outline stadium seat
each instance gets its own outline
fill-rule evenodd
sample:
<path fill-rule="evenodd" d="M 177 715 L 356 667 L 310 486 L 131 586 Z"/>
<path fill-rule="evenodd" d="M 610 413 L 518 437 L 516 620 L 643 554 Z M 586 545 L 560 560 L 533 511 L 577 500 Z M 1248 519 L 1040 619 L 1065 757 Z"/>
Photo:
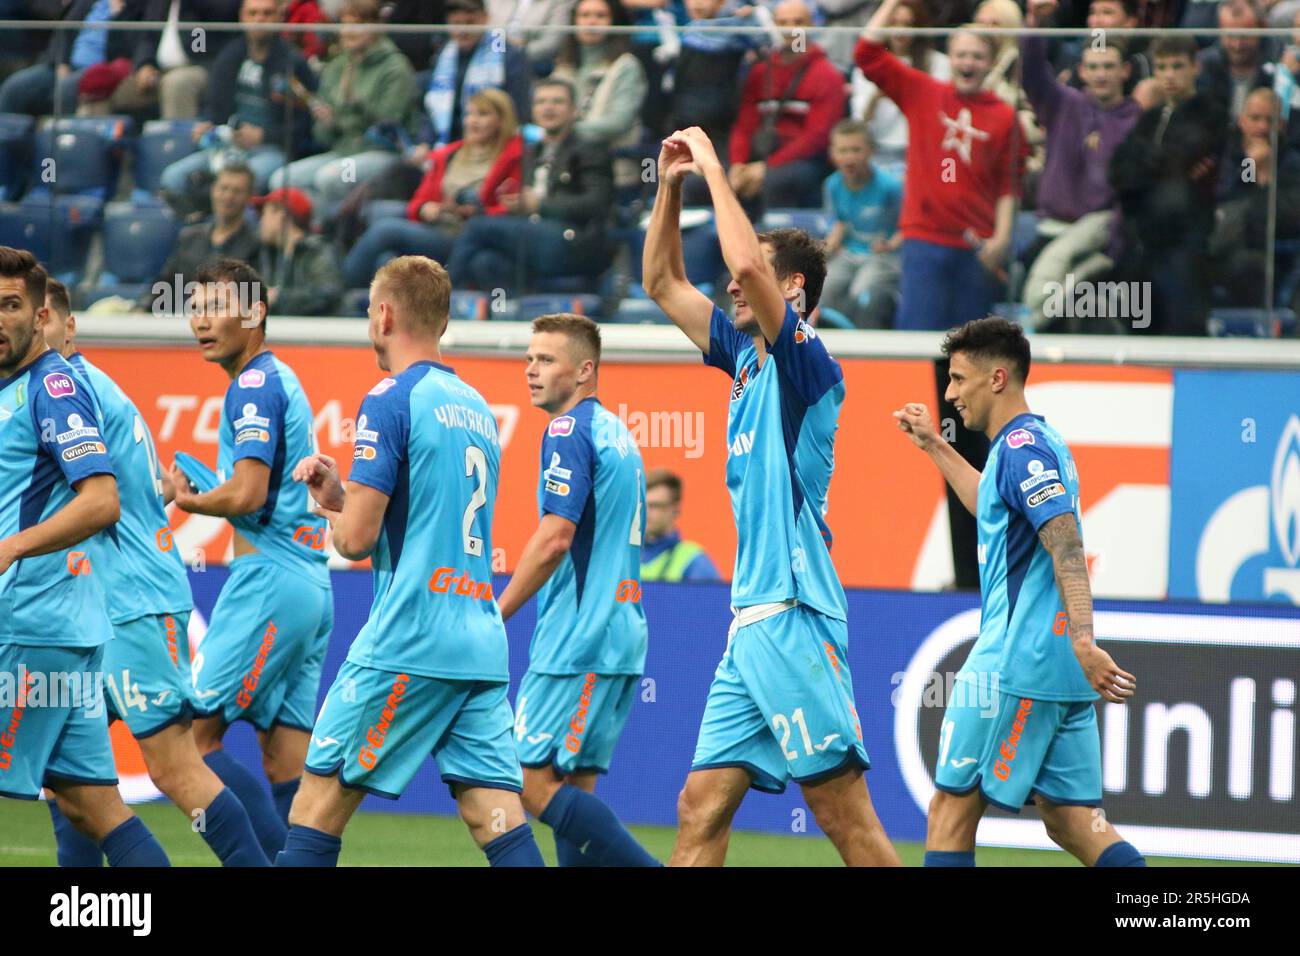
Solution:
<path fill-rule="evenodd" d="M 484 320 L 489 318 L 489 299 L 487 295 L 481 292 L 463 290 L 459 291 L 453 290 L 451 294 L 449 314 L 450 319 L 463 320 Z"/>
<path fill-rule="evenodd" d="M 35 124 L 32 117 L 19 114 L 0 113 L 0 202 L 15 202 L 22 193 L 26 170 L 28 169 L 32 130 Z"/>
<path fill-rule="evenodd" d="M 172 163 L 194 152 L 197 148 L 192 137 L 192 131 L 197 122 L 190 120 L 154 120 L 146 123 L 135 145 L 134 156 L 134 182 L 141 199 L 151 196 L 158 191 L 163 170 Z"/>
<path fill-rule="evenodd" d="M 103 269 L 98 282 L 102 287 L 147 283 L 155 277 L 166 262 L 180 229 L 180 223 L 164 206 L 140 206 L 129 203 L 111 203 L 105 208 L 103 234 Z M 103 295 L 124 294 L 116 291 L 104 291 Z"/>
<path fill-rule="evenodd" d="M 559 294 L 538 294 L 519 297 L 516 317 L 517 321 L 529 322 L 542 315 L 559 312 L 571 312 L 598 319 L 601 312 L 601 301 L 598 296 L 590 294 L 563 295 Z"/>
<path fill-rule="evenodd" d="M 1296 314 L 1289 308 L 1277 308 L 1271 312 L 1262 308 L 1218 308 L 1212 310 L 1207 321 L 1207 332 L 1210 337 L 1236 337 L 1275 338 L 1294 334 L 1296 326 Z"/>
<path fill-rule="evenodd" d="M 854 329 L 855 327 L 852 321 L 840 311 L 830 307 L 819 305 L 816 311 L 816 325 L 821 328 Z"/>
<path fill-rule="evenodd" d="M 622 301 L 613 316 L 606 321 L 621 324 L 669 324 L 669 319 L 655 302 L 646 298 L 627 298 Z"/>
<path fill-rule="evenodd" d="M 831 224 L 830 220 L 822 210 L 813 208 L 783 208 L 767 210 L 761 219 L 760 226 L 762 230 L 768 230 L 782 228 L 795 228 L 802 229 L 818 238 L 824 238 L 829 231 Z"/>
<path fill-rule="evenodd" d="M 129 117 L 111 117 L 45 118 L 40 121 L 34 142 L 32 191 L 33 195 L 74 194 L 94 197 L 106 202 L 116 189 L 119 161 L 118 153 L 131 127 Z"/>
<path fill-rule="evenodd" d="M 19 203 L 0 203 L 0 244 L 28 249 L 58 278 L 70 286 L 80 283 L 91 243 L 102 213 L 102 203 L 93 197 L 60 195 L 56 197 L 30 196 Z"/>

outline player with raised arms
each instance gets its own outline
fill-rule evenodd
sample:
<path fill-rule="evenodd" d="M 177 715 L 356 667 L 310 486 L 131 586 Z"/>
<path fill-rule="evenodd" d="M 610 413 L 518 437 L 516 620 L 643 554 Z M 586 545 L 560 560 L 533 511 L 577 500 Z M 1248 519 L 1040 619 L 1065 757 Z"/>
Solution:
<path fill-rule="evenodd" d="M 228 519 L 234 529 L 234 559 L 191 668 L 195 705 L 200 715 L 193 723 L 194 736 L 206 763 L 243 803 L 265 852 L 270 858 L 284 846 L 288 810 L 301 778 L 333 616 L 333 603 L 325 547 L 326 522 L 310 510 L 310 497 L 291 480 L 294 464 L 316 449 L 311 408 L 295 373 L 265 345 L 269 290 L 257 271 L 239 260 L 217 259 L 200 269 L 190 305 L 190 326 L 205 361 L 219 364 L 229 378 L 219 426 L 217 475 L 189 475 L 174 464 L 175 505 L 184 512 Z M 255 728 L 272 794 L 221 746 L 225 731 L 235 720 L 249 721 Z"/>
<path fill-rule="evenodd" d="M 65 360 L 47 345 L 41 333 L 46 317 L 46 274 L 30 252 L 0 245 L 0 685 L 17 692 L 0 713 L 0 796 L 36 800 L 42 787 L 53 793 L 63 815 L 106 854 L 111 866 L 167 866 L 169 861 L 158 842 L 121 800 L 102 697 L 105 647 L 114 637 L 98 576 L 99 569 L 80 544 L 118 521 L 120 514 L 117 481 L 94 403 Z"/>
<path fill-rule="evenodd" d="M 289 838 L 276 866 L 335 866 L 345 827 L 367 792 L 398 799 L 425 758 L 432 755 L 472 836 L 493 867 L 544 865 L 519 797 L 523 782 L 512 733 L 506 632 L 492 590 L 492 521 L 498 484 L 500 448 L 496 419 L 483 398 L 441 361 L 440 340 L 447 327 L 451 285 L 444 267 L 426 257 L 404 256 L 388 261 L 375 275 L 370 290 L 369 337 L 385 376 L 364 398 L 358 413 L 353 460 L 346 488 L 334 460 L 320 453 L 303 458 L 293 471 L 331 521 L 335 550 L 350 560 L 372 559 L 375 597 L 368 620 L 355 639 L 317 717 L 303 785 L 291 809 Z"/>
<path fill-rule="evenodd" d="M 945 398 L 954 404 L 965 427 L 983 432 L 992 442 L 984 472 L 977 471 L 937 434 L 927 406 L 911 402 L 893 413 L 899 427 L 930 457 L 977 521 L 982 603 L 980 633 L 954 684 L 941 726 L 934 796 L 929 807 L 925 859 L 926 866 L 974 866 L 977 825 L 989 804 L 1017 813 L 1032 798 L 1052 840 L 1088 866 L 1145 866 L 1144 858 L 1098 812 L 1102 798 L 1101 751 L 1094 703 L 1099 695 L 1109 703 L 1124 703 L 1134 694 L 1136 683 L 1094 640 L 1091 591 L 1079 519 L 1079 478 L 1071 453 L 1059 433 L 1028 408 L 1024 390 L 1030 367 L 1031 347 L 1019 325 L 994 317 L 971 321 L 947 334 L 942 351 L 950 357 L 950 379 Z M 984 687 L 997 687 L 996 706 L 990 708 Z"/>
<path fill-rule="evenodd" d="M 138 743 L 151 779 L 186 815 L 223 864 L 230 866 L 269 866 L 242 803 L 203 762 L 190 731 L 192 713 L 187 628 L 193 601 L 182 561 L 174 545 L 164 507 L 174 494 L 170 477 L 160 469 L 152 437 L 137 408 L 116 383 L 76 348 L 76 322 L 65 285 L 48 277 L 46 296 L 47 318 L 42 331 L 47 344 L 71 365 L 99 414 L 101 433 L 80 422 L 62 438 L 66 442 L 92 437 L 105 443 L 116 468 L 121 515 L 118 523 L 88 542 L 92 562 L 100 579 L 115 637 L 105 645 L 104 666 L 110 720 L 123 720 Z M 50 800 L 60 866 L 101 866 L 100 846 L 76 830 Z"/>
<path fill-rule="evenodd" d="M 499 602 L 502 618 L 507 620 L 539 590 L 537 622 L 530 647 L 529 664 L 516 698 L 515 738 L 523 768 L 525 809 L 553 829 L 560 866 L 659 866 L 594 793 L 597 775 L 608 771 L 613 752 L 636 695 L 647 655 L 647 625 L 640 599 L 640 545 L 645 527 L 645 481 L 641 452 L 622 421 L 602 406 L 596 395 L 601 349 L 599 326 L 589 318 L 568 313 L 543 316 L 534 321 L 525 370 L 532 404 L 546 412 L 549 419 L 542 441 L 538 497 L 540 519 Z"/>
<path fill-rule="evenodd" d="M 838 418 L 844 395 L 843 373 L 805 318 L 817 304 L 826 273 L 823 247 L 802 230 L 786 229 L 757 235 L 748 220 L 704 131 L 692 127 L 665 139 L 658 161 L 658 192 L 645 245 L 643 274 L 646 291 L 702 352 L 706 362 L 731 378 L 726 476 L 739 540 L 732 589 L 734 615 L 726 650 L 711 685 L 690 774 L 679 799 L 679 830 L 671 865 L 721 865 L 725 859 L 732 820 L 749 787 L 779 794 L 793 777 L 820 826 L 848 865 L 898 865 L 898 859 L 874 811 L 862 771 L 869 767 L 848 673 L 846 599 L 829 554 L 831 534 L 824 520 Z M 710 189 L 723 256 L 732 278 L 727 288 L 735 303 L 735 324 L 685 277 L 679 223 L 683 177 L 691 172 L 703 176 Z"/>

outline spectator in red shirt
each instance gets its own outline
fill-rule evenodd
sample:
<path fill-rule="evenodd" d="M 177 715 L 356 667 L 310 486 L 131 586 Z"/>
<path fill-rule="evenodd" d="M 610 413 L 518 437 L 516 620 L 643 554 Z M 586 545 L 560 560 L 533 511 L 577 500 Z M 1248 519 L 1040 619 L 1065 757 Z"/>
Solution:
<path fill-rule="evenodd" d="M 348 254 L 342 269 L 349 288 L 366 288 L 377 269 L 392 258 L 402 255 L 423 255 L 445 264 L 462 224 L 473 215 L 501 215 L 507 212 L 499 197 L 517 192 L 521 182 L 522 139 L 517 132 L 517 120 L 511 98 L 502 90 L 491 88 L 479 91 L 470 98 L 464 121 L 464 138 L 432 151 L 430 167 L 408 204 L 406 219 L 391 218 L 372 223 Z"/>
<path fill-rule="evenodd" d="M 947 329 L 987 315 L 996 298 L 1004 260 L 1010 245 L 1016 194 L 1027 149 L 1014 110 L 994 93 L 980 89 L 993 63 L 996 47 L 991 37 L 966 28 L 950 37 L 948 49 L 953 81 L 944 83 L 899 61 L 873 32 L 888 24 L 899 0 L 884 0 L 854 51 L 857 63 L 865 76 L 901 108 L 910 128 L 903 202 L 899 225 L 903 236 L 900 301 L 895 326 L 903 330 Z"/>
<path fill-rule="evenodd" d="M 752 216 L 760 202 L 771 207 L 815 207 L 821 205 L 821 184 L 832 170 L 826 157 L 831 129 L 845 115 L 845 79 L 819 46 L 808 41 L 813 15 L 803 0 L 783 0 L 773 10 L 773 22 L 786 35 L 785 46 L 751 68 L 743 88 L 739 113 L 731 134 L 729 181 Z"/>

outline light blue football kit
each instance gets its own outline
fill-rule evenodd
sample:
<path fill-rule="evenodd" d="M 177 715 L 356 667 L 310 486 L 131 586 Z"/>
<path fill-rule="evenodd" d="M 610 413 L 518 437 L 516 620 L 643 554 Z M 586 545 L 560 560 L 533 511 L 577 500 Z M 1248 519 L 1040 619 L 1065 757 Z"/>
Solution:
<path fill-rule="evenodd" d="M 576 524 L 572 546 L 538 594 L 538 619 L 530 647 L 529 666 L 517 695 L 515 733 L 521 764 L 526 767 L 553 766 L 560 777 L 575 772 L 606 772 L 644 671 L 648 630 L 640 597 L 640 546 L 644 533 L 644 469 L 639 449 L 622 421 L 591 396 L 549 423 L 542 441 L 538 504 L 541 515 L 555 514 Z"/>
<path fill-rule="evenodd" d="M 305 487 L 292 481 L 292 472 L 299 460 L 315 452 L 312 411 L 295 373 L 268 350 L 253 357 L 227 389 L 219 430 L 218 481 L 229 480 L 237 461 L 252 457 L 271 468 L 267 497 L 261 510 L 230 520 L 235 530 L 256 548 L 256 553 L 235 558 L 192 663 L 193 697 L 201 716 L 220 716 L 227 724 L 244 719 L 263 731 L 276 724 L 310 730 L 334 612 L 324 546 L 326 519 L 310 512 L 310 499 Z"/>
<path fill-rule="evenodd" d="M 105 646 L 104 666 L 109 718 L 125 720 L 135 738 L 147 737 L 193 714 L 187 629 L 192 600 L 183 562 L 174 545 L 166 516 L 158 458 L 151 436 L 135 405 L 109 376 L 77 352 L 67 359 L 98 410 L 103 439 L 116 468 L 121 517 L 117 523 L 87 543 L 104 595 L 116 638 Z"/>
<path fill-rule="evenodd" d="M 103 568 L 93 560 L 85 544 L 17 561 L 0 575 L 0 796 L 37 800 L 42 786 L 62 782 L 115 785 L 117 780 L 101 693 L 104 647 L 114 635 L 98 578 Z M 48 349 L 28 365 L 0 383 L 0 540 L 47 520 L 75 499 L 74 485 L 90 476 L 115 473 L 94 402 L 71 368 L 58 353 Z"/>
<path fill-rule="evenodd" d="M 980 635 L 958 676 L 941 727 L 936 787 L 960 795 L 978 788 L 989 803 L 1016 812 L 1036 793 L 1055 804 L 1098 805 L 1102 796 L 1100 747 L 1093 692 L 1073 652 L 1056 583 L 1052 557 L 1036 538 L 1040 528 L 1052 518 L 1069 514 L 1078 522 L 1078 472 L 1064 439 L 1040 417 L 1025 413 L 1009 421 L 994 440 L 979 485 L 977 514 L 982 603 Z M 997 679 L 994 707 L 977 701 L 977 689 Z"/>
<path fill-rule="evenodd" d="M 513 715 L 507 698 L 508 650 L 505 629 L 492 590 L 491 529 L 498 484 L 500 449 L 496 419 L 481 395 L 439 362 L 421 361 L 372 388 L 359 409 L 350 481 L 373 488 L 390 497 L 372 559 L 375 596 L 367 622 L 358 634 L 316 720 L 306 766 L 319 776 L 338 773 L 341 783 L 394 799 L 400 795 L 426 757 L 433 755 L 443 781 L 520 792 L 522 776 L 512 737 Z"/>
<path fill-rule="evenodd" d="M 720 309 L 713 309 L 707 363 L 732 376 L 727 438 L 729 444 L 726 475 L 739 539 L 731 596 L 735 612 L 727 647 L 710 689 L 692 768 L 742 767 L 756 789 L 781 793 L 790 779 L 806 784 L 834 775 L 848 765 L 869 766 L 855 707 L 847 658 L 846 600 L 829 554 L 831 535 L 824 520 L 838 415 L 845 393 L 841 369 L 812 329 L 788 306 L 777 342 L 766 344 L 768 358 L 760 368 L 752 338 L 739 332 Z"/>

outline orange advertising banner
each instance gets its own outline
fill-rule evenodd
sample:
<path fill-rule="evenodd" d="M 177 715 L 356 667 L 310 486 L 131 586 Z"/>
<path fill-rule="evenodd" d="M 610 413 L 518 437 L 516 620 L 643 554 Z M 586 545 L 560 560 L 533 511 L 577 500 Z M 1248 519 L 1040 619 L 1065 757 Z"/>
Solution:
<path fill-rule="evenodd" d="M 1029 404 L 1059 427 L 1072 446 L 1082 479 L 1086 537 L 1096 576 L 1110 568 L 1118 595 L 1163 597 L 1167 542 L 1169 445 L 1173 382 L 1169 371 L 1123 367 L 1035 365 Z M 846 384 L 827 519 L 834 535 L 834 560 L 845 587 L 940 588 L 950 571 L 942 481 L 932 464 L 897 428 L 890 412 L 911 400 L 935 405 L 933 365 L 922 360 L 843 360 Z M 641 447 L 647 468 L 666 467 L 680 474 L 686 486 L 680 530 L 700 542 L 728 577 L 734 557 L 736 536 L 724 480 L 729 382 L 721 372 L 695 363 L 648 364 L 607 361 L 601 367 L 599 396 L 604 405 L 624 420 Z M 219 417 L 227 378 L 188 347 L 94 347 L 85 352 L 133 398 L 154 434 L 161 460 L 169 465 L 175 451 L 186 451 L 215 466 Z M 463 379 L 480 391 L 497 415 L 503 452 L 493 543 L 496 570 L 510 570 L 537 522 L 536 490 L 545 413 L 530 406 L 522 358 L 450 356 L 446 359 Z M 313 406 L 319 448 L 344 463 L 350 462 L 354 417 L 363 395 L 383 376 L 370 350 L 361 347 L 281 346 L 274 352 L 296 371 Z M 209 563 L 228 557 L 231 533 L 222 520 L 173 514 L 176 539 L 183 555 L 201 550 Z M 1089 507 L 1097 508 L 1097 536 L 1090 531 Z M 1158 570 L 1148 566 L 1158 550 Z"/>

